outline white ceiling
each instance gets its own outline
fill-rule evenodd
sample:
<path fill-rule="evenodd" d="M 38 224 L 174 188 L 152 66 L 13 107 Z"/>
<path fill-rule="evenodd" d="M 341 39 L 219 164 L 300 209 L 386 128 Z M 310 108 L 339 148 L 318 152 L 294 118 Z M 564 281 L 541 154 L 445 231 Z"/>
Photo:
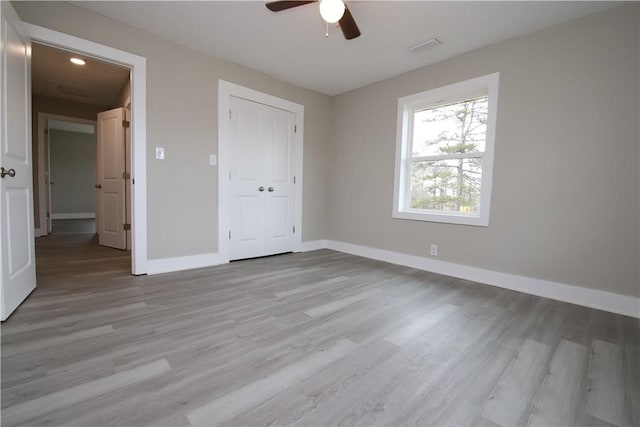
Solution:
<path fill-rule="evenodd" d="M 72 3 L 194 49 L 242 65 L 296 85 L 330 95 L 338 94 L 455 56 L 462 53 L 616 6 L 621 2 L 534 2 L 522 1 L 500 2 L 362 1 L 352 0 L 347 3 L 362 33 L 358 39 L 346 41 L 339 29 L 331 26 L 329 38 L 325 38 L 325 26 L 314 3 L 274 14 L 265 8 L 265 2 L 247 1 L 143 1 L 138 2 L 86 1 Z M 443 41 L 441 45 L 409 53 L 407 48 L 434 36 Z"/>
<path fill-rule="evenodd" d="M 39 44 L 32 43 L 32 90 L 34 94 L 108 107 L 114 106 L 122 89 L 129 79 L 130 70 L 97 60 Z M 86 60 L 86 64 L 82 66 L 75 65 L 70 62 L 70 58 L 79 56 Z"/>

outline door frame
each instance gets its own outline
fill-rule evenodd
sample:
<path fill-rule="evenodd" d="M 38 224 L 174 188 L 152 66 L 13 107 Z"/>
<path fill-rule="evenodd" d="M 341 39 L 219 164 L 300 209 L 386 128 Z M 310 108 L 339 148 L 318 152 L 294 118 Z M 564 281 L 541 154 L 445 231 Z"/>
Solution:
<path fill-rule="evenodd" d="M 38 116 L 37 143 L 34 147 L 36 151 L 38 160 L 38 164 L 33 166 L 37 167 L 37 173 L 39 210 L 39 223 L 36 228 L 36 237 L 40 237 L 48 235 L 48 223 L 46 213 L 51 199 L 48 187 L 47 178 L 44 172 L 47 170 L 46 163 L 50 161 L 47 148 L 47 138 L 45 132 L 48 127 L 49 120 L 57 120 L 75 123 L 93 125 L 96 129 L 96 121 L 49 113 L 38 112 Z"/>
<path fill-rule="evenodd" d="M 303 146 L 304 124 L 304 106 L 288 100 L 277 97 L 220 79 L 218 83 L 218 211 L 218 254 L 220 262 L 225 263 L 230 261 L 230 248 L 229 239 L 231 206 L 230 201 L 230 139 L 230 97 L 233 96 L 295 113 L 296 128 L 292 148 L 291 162 L 296 179 L 293 192 L 295 234 L 293 240 L 293 252 L 300 252 L 302 248 L 302 199 L 303 177 Z"/>
<path fill-rule="evenodd" d="M 132 188 L 130 204 L 131 208 L 132 224 L 132 274 L 139 275 L 147 273 L 147 207 L 146 194 L 147 182 L 146 167 L 147 129 L 146 116 L 146 58 L 138 55 L 39 26 L 24 22 L 28 34 L 33 41 L 60 49 L 75 52 L 104 61 L 129 68 L 131 85 L 131 143 L 132 165 L 131 176 Z"/>

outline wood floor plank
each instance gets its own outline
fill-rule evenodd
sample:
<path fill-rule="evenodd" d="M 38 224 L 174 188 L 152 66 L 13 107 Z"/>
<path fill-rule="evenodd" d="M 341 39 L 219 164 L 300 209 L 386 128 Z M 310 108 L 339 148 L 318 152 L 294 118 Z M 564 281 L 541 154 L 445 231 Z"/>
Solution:
<path fill-rule="evenodd" d="M 368 345 L 358 347 L 353 353 L 326 367 L 315 375 L 260 404 L 251 410 L 242 413 L 226 421 L 226 425 L 234 426 L 259 425 L 289 425 L 294 423 L 310 413 L 336 395 L 348 390 L 351 385 L 368 374 L 401 350 L 396 346 L 385 341 L 377 341 Z"/>
<path fill-rule="evenodd" d="M 307 285 L 294 287 L 285 291 L 276 292 L 275 295 L 282 298 L 300 294 L 307 294 L 311 291 L 318 289 L 326 289 L 327 285 L 344 282 L 349 279 L 345 276 L 338 276 L 332 278 L 313 283 Z"/>
<path fill-rule="evenodd" d="M 585 346 L 561 339 L 555 351 L 547 374 L 539 394 L 539 399 L 534 408 L 530 417 L 529 425 L 536 426 L 553 426 L 574 425 L 579 414 L 580 404 L 585 392 L 586 384 L 585 374 L 587 362 L 588 352 Z"/>
<path fill-rule="evenodd" d="M 61 346 L 89 338 L 93 338 L 112 333 L 114 330 L 111 324 L 97 327 L 78 331 L 70 334 L 64 335 L 51 336 L 45 339 L 37 340 L 31 340 L 10 346 L 7 347 L 4 351 L 6 356 L 11 356 L 17 354 L 22 354 L 35 351 L 45 351 L 48 347 Z"/>
<path fill-rule="evenodd" d="M 217 425 L 221 422 L 241 412 L 258 404 L 272 396 L 289 388 L 309 377 L 326 366 L 345 356 L 356 349 L 357 345 L 347 340 L 342 340 L 332 347 L 313 354 L 285 368 L 224 396 L 192 411 L 187 416 L 190 423 L 195 426 L 202 425 Z"/>
<path fill-rule="evenodd" d="M 146 306 L 146 302 L 137 302 L 93 311 L 89 313 L 85 312 L 81 312 L 73 315 L 63 315 L 50 319 L 46 312 L 38 315 L 42 320 L 38 321 L 21 323 L 15 323 L 7 324 L 6 330 L 3 328 L 2 332 L 8 335 L 47 327 L 60 326 L 93 317 L 106 317 L 115 316 L 126 312 L 140 309 Z"/>
<path fill-rule="evenodd" d="M 347 297 L 336 300 L 304 311 L 305 314 L 314 317 L 318 317 L 325 316 L 367 299 L 381 293 L 382 289 L 367 289 L 369 290 Z"/>
<path fill-rule="evenodd" d="M 585 408 L 586 414 L 616 426 L 630 425 L 630 421 L 625 419 L 623 412 L 625 393 L 624 380 L 622 376 L 623 371 L 621 347 L 613 344 L 598 340 L 593 340 L 589 369 L 589 386 Z"/>
<path fill-rule="evenodd" d="M 165 359 L 161 359 L 154 362 L 126 371 L 115 374 L 68 389 L 52 393 L 48 395 L 3 409 L 2 414 L 2 420 L 4 425 L 14 425 L 58 409 L 71 406 L 79 402 L 149 379 L 169 372 L 171 368 Z"/>
<path fill-rule="evenodd" d="M 640 346 L 631 342 L 625 344 L 625 366 L 626 368 L 624 376 L 625 380 L 625 407 L 628 417 L 631 421 L 631 425 L 636 426 L 640 425 L 640 405 L 637 404 L 637 400 L 640 395 Z"/>
<path fill-rule="evenodd" d="M 450 304 L 445 304 L 432 311 L 428 311 L 421 315 L 414 317 L 407 325 L 386 337 L 385 340 L 399 346 L 403 346 L 414 340 L 428 329 L 448 316 L 458 310 L 458 307 Z"/>
<path fill-rule="evenodd" d="M 523 424 L 526 420 L 525 416 L 528 414 L 532 399 L 544 376 L 546 366 L 550 351 L 549 346 L 530 340 L 526 340 L 498 383 L 485 406 L 482 414 L 484 418 L 504 427 Z"/>

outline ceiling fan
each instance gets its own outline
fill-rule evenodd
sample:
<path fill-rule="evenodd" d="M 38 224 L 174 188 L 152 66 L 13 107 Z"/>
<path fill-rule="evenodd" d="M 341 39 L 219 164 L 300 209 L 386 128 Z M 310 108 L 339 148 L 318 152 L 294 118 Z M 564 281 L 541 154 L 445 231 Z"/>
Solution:
<path fill-rule="evenodd" d="M 349 40 L 359 37 L 361 33 L 346 4 L 341 0 L 315 0 L 299 1 L 281 0 L 279 1 L 273 1 L 266 3 L 266 7 L 272 12 L 276 12 L 312 3 L 319 3 L 320 14 L 325 21 L 329 24 L 337 23 L 341 29 L 345 38 Z"/>

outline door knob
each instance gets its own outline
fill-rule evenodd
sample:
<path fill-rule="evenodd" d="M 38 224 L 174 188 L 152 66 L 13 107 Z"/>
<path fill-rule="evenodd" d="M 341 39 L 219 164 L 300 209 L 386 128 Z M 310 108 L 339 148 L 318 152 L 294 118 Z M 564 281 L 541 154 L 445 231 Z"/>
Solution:
<path fill-rule="evenodd" d="M 3 167 L 1 167 L 0 172 L 0 177 L 3 178 L 7 175 L 10 177 L 15 177 L 16 174 L 15 169 L 12 168 L 7 170 Z"/>
<path fill-rule="evenodd" d="M 275 191 L 275 188 L 274 187 L 270 187 L 269 186 L 268 191 L 271 192 Z"/>
<path fill-rule="evenodd" d="M 101 189 L 101 187 L 102 189 L 101 184 L 96 184 L 94 187 L 97 189 Z"/>
<path fill-rule="evenodd" d="M 260 186 L 258 189 L 258 191 L 263 192 L 265 190 L 264 186 Z"/>

